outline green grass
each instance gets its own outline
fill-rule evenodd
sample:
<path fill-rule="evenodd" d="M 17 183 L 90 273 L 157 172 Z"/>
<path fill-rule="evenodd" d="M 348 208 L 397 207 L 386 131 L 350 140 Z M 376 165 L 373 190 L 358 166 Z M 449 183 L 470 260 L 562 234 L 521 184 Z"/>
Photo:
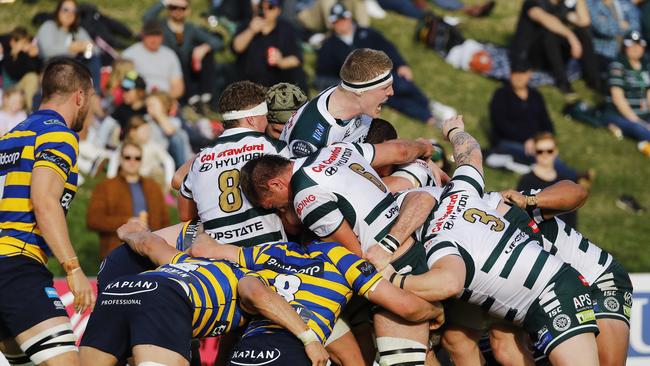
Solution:
<path fill-rule="evenodd" d="M 614 201 L 621 193 L 631 193 L 645 206 L 650 206 L 650 190 L 646 188 L 650 177 L 650 162 L 637 151 L 633 141 L 618 142 L 603 129 L 597 130 L 565 118 L 560 113 L 563 103 L 562 95 L 552 87 L 545 87 L 541 89 L 556 127 L 562 159 L 578 169 L 594 168 L 598 174 L 588 202 L 580 211 L 580 230 L 592 240 L 615 255 L 631 272 L 650 271 L 650 251 L 645 250 L 646 241 L 643 231 L 649 224 L 650 214 L 636 216 L 616 208 Z M 498 82 L 470 73 L 457 70 L 448 65 L 432 51 L 419 44 L 415 44 L 412 37 L 415 21 L 391 13 L 387 19 L 373 22 L 373 26 L 377 28 L 396 44 L 414 70 L 416 83 L 432 98 L 453 106 L 464 116 L 467 128 L 484 146 L 487 142 L 485 131 L 489 125 L 487 107 L 493 91 L 500 86 Z M 501 44 L 507 43 L 514 30 L 522 0 L 499 1 L 492 15 L 484 19 L 465 19 L 461 26 L 466 37 Z M 68 216 L 71 238 L 88 273 L 93 273 L 98 267 L 96 234 L 86 229 L 85 214 L 91 183 L 81 187 Z M 126 23 L 136 32 L 141 24 L 139 17 L 143 9 L 154 1 L 126 0 L 101 0 L 93 2 L 104 11 Z M 31 16 L 39 11 L 53 9 L 55 1 L 40 1 L 37 6 L 25 5 L 19 0 L 14 5 L 0 5 L 0 32 L 8 31 L 18 24 L 30 24 Z M 439 133 L 391 110 L 385 110 L 384 117 L 396 124 L 402 137 L 440 137 Z M 486 169 L 487 189 L 496 190 L 512 187 L 516 184 L 517 175 Z M 594 103 L 594 95 L 586 89 L 581 81 L 573 85 L 584 99 Z M 203 10 L 208 1 L 194 1 L 194 15 Z M 306 55 L 307 68 L 310 73 L 313 69 L 314 55 Z M 479 3 L 483 0 L 471 0 L 466 3 Z M 218 58 L 229 58 L 227 54 Z"/>

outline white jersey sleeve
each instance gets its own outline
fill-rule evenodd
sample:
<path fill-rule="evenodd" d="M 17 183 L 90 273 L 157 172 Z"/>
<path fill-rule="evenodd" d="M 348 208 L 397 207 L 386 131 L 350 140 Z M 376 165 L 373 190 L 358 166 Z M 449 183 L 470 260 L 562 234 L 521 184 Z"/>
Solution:
<path fill-rule="evenodd" d="M 188 173 L 183 180 L 183 181 L 179 190 L 180 195 L 185 198 L 188 199 L 192 200 L 193 199 L 192 188 L 192 179 L 191 176 L 193 175 Z M 197 161 L 195 160 L 190 168 L 190 173 L 193 169 L 194 165 Z"/>
<path fill-rule="evenodd" d="M 485 184 L 484 179 L 477 169 L 470 165 L 460 165 L 455 171 L 451 181 L 453 185 L 450 190 L 455 191 L 462 190 L 471 195 L 477 195 L 482 198 L 484 193 Z"/>
<path fill-rule="evenodd" d="M 422 187 L 435 187 L 436 183 L 430 168 L 425 161 L 418 159 L 413 162 L 398 166 L 391 176 L 401 177 L 410 181 L 415 188 Z"/>
<path fill-rule="evenodd" d="M 427 254 L 427 264 L 430 269 L 437 261 L 446 256 L 455 255 L 461 257 L 461 255 L 457 244 L 451 241 L 442 240 L 437 240 L 434 238 L 432 238 L 424 242 L 425 251 Z"/>
<path fill-rule="evenodd" d="M 331 235 L 339 228 L 345 218 L 337 206 L 337 198 L 332 192 L 328 192 L 322 189 L 318 186 L 313 186 L 302 190 L 295 194 L 294 199 L 294 207 L 302 223 L 317 236 L 322 238 Z"/>

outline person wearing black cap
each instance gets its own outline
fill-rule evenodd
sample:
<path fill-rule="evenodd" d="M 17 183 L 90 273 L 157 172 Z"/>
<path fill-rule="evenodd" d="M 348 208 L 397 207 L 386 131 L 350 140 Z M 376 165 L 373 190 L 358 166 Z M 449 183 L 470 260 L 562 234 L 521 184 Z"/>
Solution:
<path fill-rule="evenodd" d="M 298 85 L 302 90 L 307 90 L 306 79 L 302 66 L 302 53 L 300 48 L 296 31 L 290 23 L 279 17 L 281 13 L 280 0 L 263 0 L 255 6 L 254 16 L 248 24 L 244 24 L 237 32 L 233 39 L 232 48 L 237 57 L 236 63 L 238 70 L 238 79 L 243 80 L 249 80 L 260 84 L 264 86 L 269 87 L 280 82 L 287 82 Z"/>
<path fill-rule="evenodd" d="M 424 123 L 432 124 L 436 121 L 432 114 L 445 110 L 446 115 L 439 115 L 440 121 L 456 114 L 453 108 L 431 101 L 416 85 L 413 81 L 413 72 L 395 46 L 374 29 L 362 27 L 354 23 L 351 12 L 341 3 L 337 3 L 331 8 L 328 20 L 334 33 L 325 39 L 318 53 L 316 69 L 316 85 L 319 89 L 323 90 L 332 85 L 339 82 L 339 72 L 349 53 L 354 49 L 367 48 L 384 51 L 393 62 L 392 70 L 394 95 L 387 101 L 387 105 L 403 113 Z"/>
<path fill-rule="evenodd" d="M 154 90 L 158 90 L 168 92 L 172 97 L 176 99 L 182 96 L 185 88 L 183 78 L 180 61 L 174 51 L 162 44 L 163 40 L 163 31 L 161 23 L 155 19 L 144 23 L 141 34 L 142 40 L 126 49 L 122 54 L 122 57 L 133 61 L 137 72 L 141 75 L 146 82 L 149 91 Z M 150 67 L 155 64 L 157 67 Z"/>
<path fill-rule="evenodd" d="M 645 155 L 650 157 L 650 71 L 644 59 L 644 53 L 647 44 L 639 32 L 634 31 L 629 33 L 624 37 L 622 54 L 617 61 L 610 63 L 608 82 L 609 88 L 609 94 L 607 98 L 606 115 L 607 122 L 615 125 L 621 130 L 623 134 L 639 141 L 638 148 Z"/>

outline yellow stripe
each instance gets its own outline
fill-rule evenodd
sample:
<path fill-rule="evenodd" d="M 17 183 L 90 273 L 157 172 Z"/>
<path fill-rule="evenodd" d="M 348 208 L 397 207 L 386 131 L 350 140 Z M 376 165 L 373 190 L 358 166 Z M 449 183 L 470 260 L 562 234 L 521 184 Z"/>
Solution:
<path fill-rule="evenodd" d="M 26 146 L 24 146 L 22 151 L 21 158 L 25 159 L 34 160 L 34 146 L 30 145 Z"/>
<path fill-rule="evenodd" d="M 10 229 L 17 230 L 29 233 L 30 232 L 34 229 L 36 225 L 35 223 L 15 222 L 8 221 L 6 222 L 1 222 L 0 225 L 0 229 Z"/>
<path fill-rule="evenodd" d="M 324 332 L 318 324 L 314 321 L 310 319 L 307 324 L 309 328 L 313 330 L 319 337 L 320 339 L 324 341 L 326 338 Z"/>
<path fill-rule="evenodd" d="M 43 160 L 38 160 L 40 161 L 36 161 L 33 167 L 33 168 L 42 167 L 49 168 L 53 170 L 61 177 L 64 182 L 67 181 L 68 176 L 66 175 L 64 171 L 59 168 L 58 166 L 51 162 Z"/>
<path fill-rule="evenodd" d="M 0 238 L 0 255 L 12 256 L 19 255 L 23 255 L 32 258 L 45 265 L 47 263 L 48 259 L 43 250 L 39 246 L 31 244 L 26 243 L 11 237 L 5 236 Z"/>
<path fill-rule="evenodd" d="M 327 298 L 318 295 L 307 291 L 299 291 L 294 294 L 294 298 L 297 300 L 304 300 L 321 305 L 321 306 L 325 307 L 331 311 L 336 314 L 340 309 L 340 304 Z"/>
<path fill-rule="evenodd" d="M 205 296 L 205 302 L 203 307 L 206 310 L 198 326 L 198 327 L 202 329 L 205 327 L 209 317 L 211 316 L 214 308 L 211 298 L 209 295 L 209 291 L 207 286 L 202 282 L 199 282 L 202 291 Z M 211 274 L 207 273 L 207 269 L 200 267 L 196 271 L 204 275 L 209 279 L 211 284 L 216 283 L 216 279 L 214 282 L 210 279 L 213 278 Z M 214 288 L 213 291 L 219 293 L 218 288 Z"/>
<path fill-rule="evenodd" d="M 304 283 L 310 284 L 316 286 L 334 291 L 344 296 L 350 292 L 350 288 L 340 283 L 320 278 L 301 274 L 296 274 L 301 280 Z"/>
<path fill-rule="evenodd" d="M 359 295 L 364 296 L 370 289 L 374 284 L 382 279 L 381 274 L 377 273 L 377 274 L 361 288 L 360 291 Z"/>
<path fill-rule="evenodd" d="M 197 323 L 199 314 L 200 313 L 201 303 L 199 296 L 199 295 L 196 289 L 193 285 L 189 285 L 190 291 L 191 292 L 194 305 L 195 308 L 193 316 L 192 324 L 194 329 L 198 329 L 194 325 Z"/>
<path fill-rule="evenodd" d="M 21 212 L 31 212 L 33 207 L 32 208 L 31 202 L 29 198 L 4 198 L 0 200 L 0 211 Z"/>
<path fill-rule="evenodd" d="M 62 142 L 68 144 L 72 148 L 76 155 L 78 155 L 78 143 L 76 137 L 70 132 L 62 132 L 58 131 L 56 132 L 52 132 L 46 133 L 39 135 L 36 139 L 35 145 L 35 149 L 38 150 L 39 146 L 46 143 L 55 143 Z"/>
<path fill-rule="evenodd" d="M 31 172 L 12 171 L 14 172 L 9 172 L 6 176 L 5 182 L 5 186 L 17 185 L 28 186 L 31 184 Z"/>
<path fill-rule="evenodd" d="M 18 138 L 22 137 L 35 136 L 37 132 L 31 131 L 14 131 L 3 135 L 0 139 L 1 140 L 5 140 L 13 138 Z"/>

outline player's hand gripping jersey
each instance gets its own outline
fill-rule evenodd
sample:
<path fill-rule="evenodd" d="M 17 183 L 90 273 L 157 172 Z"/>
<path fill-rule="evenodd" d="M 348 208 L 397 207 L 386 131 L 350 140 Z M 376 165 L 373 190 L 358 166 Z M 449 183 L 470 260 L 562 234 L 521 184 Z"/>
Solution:
<path fill-rule="evenodd" d="M 247 161 L 268 154 L 288 155 L 285 143 L 271 139 L 262 133 L 243 128 L 233 128 L 225 131 L 217 140 L 214 146 L 203 150 L 195 160 L 190 171 L 184 181 L 180 191 L 183 196 L 196 202 L 199 215 L 205 231 L 215 239 L 224 243 L 239 245 L 253 245 L 270 242 L 287 240 L 280 218 L 272 211 L 253 207 L 242 192 L 240 186 L 240 170 Z"/>
<path fill-rule="evenodd" d="M 52 110 L 42 110 L 34 113 L 26 120 L 20 123 L 12 130 L 0 138 L 0 257 L 23 255 L 34 259 L 44 264 L 52 253 L 45 242 L 37 225 L 30 196 L 30 185 L 33 169 L 37 167 L 47 167 L 56 172 L 65 183 L 60 205 L 66 213 L 77 190 L 77 174 L 78 136 L 65 125 L 64 118 Z"/>
<path fill-rule="evenodd" d="M 280 140 L 285 141 L 288 145 L 290 153 L 296 157 L 302 157 L 312 154 L 319 149 L 337 142 L 363 142 L 368 132 L 372 120 L 371 116 L 363 115 L 347 120 L 335 119 L 327 109 L 330 96 L 336 88 L 336 86 L 326 90 L 300 108 L 287 122 L 280 136 Z"/>
<path fill-rule="evenodd" d="M 267 282 L 295 308 L 310 328 L 315 331 L 321 342 L 324 343 L 330 334 L 334 323 L 353 294 L 366 296 L 382 278 L 371 264 L 358 257 L 337 243 L 313 243 L 306 246 L 294 243 L 276 243 L 240 249 L 239 264 L 254 271 Z M 245 334 L 247 336 L 270 331 L 271 329 L 282 330 L 279 326 L 271 324 L 268 320 L 256 320 L 251 322 Z"/>
<path fill-rule="evenodd" d="M 371 144 L 339 143 L 321 149 L 308 157 L 296 159 L 291 184 L 294 208 L 302 223 L 319 237 L 326 237 L 334 233 L 342 223 L 346 219 L 361 243 L 363 252 L 383 238 L 390 230 L 400 211 L 393 196 L 370 165 L 374 157 L 374 148 Z"/>
<path fill-rule="evenodd" d="M 163 265 L 152 271 L 143 272 L 140 276 L 153 276 L 164 277 L 178 283 L 187 297 L 188 303 L 193 309 L 192 337 L 196 338 L 219 335 L 235 329 L 244 323 L 243 313 L 238 305 L 237 282 L 246 275 L 257 276 L 245 269 L 237 268 L 231 263 L 224 261 L 211 260 L 202 258 L 193 258 L 184 253 L 180 253 L 173 258 L 171 263 Z M 111 283 L 101 291 L 105 293 L 110 290 Z"/>
<path fill-rule="evenodd" d="M 456 255 L 462 258 L 466 267 L 465 288 L 459 299 L 481 306 L 485 310 L 499 317 L 518 323 L 523 321 L 529 308 L 564 264 L 561 260 L 551 255 L 542 249 L 537 240 L 497 213 L 483 198 L 484 181 L 482 177 L 475 168 L 468 165 L 457 167 L 452 180 L 444 189 L 432 188 L 437 194 L 438 207 L 433 217 L 423 227 L 417 239 L 423 240 L 427 254 L 428 266 L 432 267 L 438 260 L 448 255 Z"/>

